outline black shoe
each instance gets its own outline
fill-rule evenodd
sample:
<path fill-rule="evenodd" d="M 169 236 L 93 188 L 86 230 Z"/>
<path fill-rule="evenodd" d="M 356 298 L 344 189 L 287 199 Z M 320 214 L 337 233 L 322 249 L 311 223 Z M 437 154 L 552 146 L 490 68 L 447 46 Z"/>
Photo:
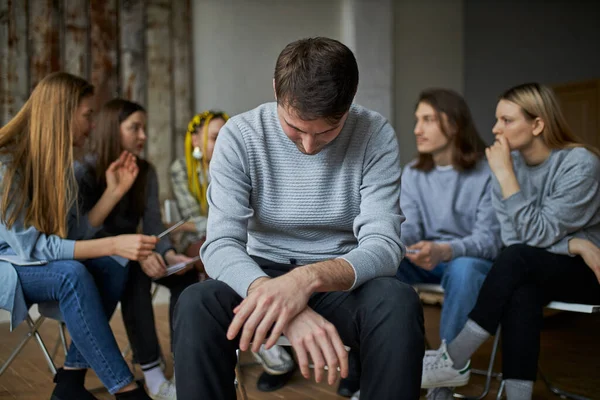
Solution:
<path fill-rule="evenodd" d="M 337 391 L 338 395 L 349 398 L 356 392 L 360 389 L 360 381 L 347 378 L 341 378 Z"/>
<path fill-rule="evenodd" d="M 51 400 L 98 400 L 90 392 L 85 389 L 84 385 L 85 375 L 88 370 L 66 370 L 59 368 L 54 378 L 56 385 L 51 396 Z"/>
<path fill-rule="evenodd" d="M 143 387 L 139 386 L 139 387 L 131 391 L 119 393 L 115 394 L 115 396 L 116 400 L 152 400 L 148 395 L 144 389 Z"/>
<path fill-rule="evenodd" d="M 277 390 L 283 387 L 291 378 L 294 374 L 296 368 L 294 368 L 288 372 L 280 375 L 272 375 L 265 372 L 262 373 L 257 382 L 257 390 L 264 392 L 269 392 Z"/>

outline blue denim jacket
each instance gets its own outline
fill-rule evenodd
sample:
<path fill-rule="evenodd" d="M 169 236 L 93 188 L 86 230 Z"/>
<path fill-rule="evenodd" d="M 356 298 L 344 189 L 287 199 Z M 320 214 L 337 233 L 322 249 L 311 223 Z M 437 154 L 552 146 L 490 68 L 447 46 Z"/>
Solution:
<path fill-rule="evenodd" d="M 60 238 L 59 236 L 43 234 L 31 226 L 25 227 L 21 217 L 9 230 L 5 224 L 0 222 L 0 255 L 11 255 L 17 258 L 15 263 L 0 260 L 0 308 L 7 310 L 11 313 L 11 330 L 26 318 L 29 305 L 26 303 L 15 268 L 19 268 L 17 264 L 24 264 L 34 261 L 51 261 L 65 259 L 73 259 L 75 242 L 74 240 Z M 10 162 L 10 156 L 2 155 L 0 159 L 0 188 L 3 193 L 3 178 L 6 171 L 6 164 Z M 44 268 L 43 264 L 38 268 Z"/>

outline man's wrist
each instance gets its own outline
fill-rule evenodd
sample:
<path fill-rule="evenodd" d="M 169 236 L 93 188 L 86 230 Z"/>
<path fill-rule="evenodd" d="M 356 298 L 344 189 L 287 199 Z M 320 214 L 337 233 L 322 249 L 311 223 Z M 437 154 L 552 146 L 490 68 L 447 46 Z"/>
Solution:
<path fill-rule="evenodd" d="M 248 296 L 252 291 L 256 289 L 262 284 L 271 279 L 270 277 L 259 277 L 252 282 L 248 288 L 247 293 Z"/>
<path fill-rule="evenodd" d="M 438 243 L 439 249 L 440 247 L 442 261 L 446 262 L 452 260 L 453 254 L 452 248 L 450 244 L 448 243 Z"/>
<path fill-rule="evenodd" d="M 322 284 L 322 281 L 318 275 L 317 271 L 309 265 L 297 268 L 296 268 L 290 272 L 290 276 L 295 280 L 297 285 L 301 288 L 306 290 L 307 294 L 310 295 L 318 290 Z M 330 260 L 335 262 L 337 260 Z"/>
<path fill-rule="evenodd" d="M 568 250 L 570 254 L 576 255 L 580 255 L 581 253 L 581 249 L 584 244 L 582 240 L 578 238 L 571 238 L 568 242 Z"/>

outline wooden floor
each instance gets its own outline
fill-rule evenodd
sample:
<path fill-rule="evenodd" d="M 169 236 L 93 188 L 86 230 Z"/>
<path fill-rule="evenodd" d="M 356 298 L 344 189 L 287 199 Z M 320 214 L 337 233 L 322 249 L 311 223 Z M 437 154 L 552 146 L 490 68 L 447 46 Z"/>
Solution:
<path fill-rule="evenodd" d="M 541 365 L 545 373 L 563 388 L 570 390 L 594 399 L 600 399 L 600 316 L 593 316 L 568 313 L 556 313 L 547 316 L 542 341 Z M 14 399 L 31 400 L 48 399 L 53 388 L 52 378 L 37 344 L 32 340 L 13 364 L 0 378 L 0 399 Z M 260 393 L 255 388 L 255 380 L 261 372 L 260 367 L 251 365 L 244 368 L 248 394 L 250 399 L 287 399 L 291 400 L 312 399 L 330 400 L 343 399 L 334 393 L 336 388 L 306 380 L 298 373 L 286 387 L 278 391 L 270 393 Z M 15 332 L 9 334 L 7 325 L 0 325 L 0 362 L 4 361 L 25 331 L 24 326 L 20 326 Z M 439 308 L 435 306 L 425 306 L 426 329 L 429 340 L 433 345 L 439 344 Z M 159 335 L 163 348 L 168 349 L 168 330 L 167 317 L 168 311 L 166 306 L 156 306 Z M 58 336 L 57 322 L 47 320 L 41 328 L 43 338 L 52 351 Z M 111 323 L 116 337 L 122 349 L 127 345 L 126 339 L 120 315 L 115 315 Z M 492 342 L 488 342 L 474 357 L 472 361 L 475 368 L 483 368 L 488 360 Z M 461 394 L 477 394 L 483 386 L 483 379 L 475 375 L 471 380 L 470 385 L 462 389 Z M 558 399 L 547 391 L 542 382 L 538 381 L 535 387 L 535 399 Z M 90 388 L 99 387 L 100 383 L 93 373 L 89 373 L 86 385 Z M 113 399 L 105 390 L 94 393 L 100 399 Z M 493 389 L 487 399 L 494 399 L 498 382 L 493 381 Z M 59 349 L 56 360 L 59 366 L 65 358 Z M 169 359 L 166 375 L 171 376 L 172 366 Z M 245 362 L 252 362 L 251 357 L 247 354 L 241 359 Z M 138 368 L 136 376 L 141 376 Z"/>

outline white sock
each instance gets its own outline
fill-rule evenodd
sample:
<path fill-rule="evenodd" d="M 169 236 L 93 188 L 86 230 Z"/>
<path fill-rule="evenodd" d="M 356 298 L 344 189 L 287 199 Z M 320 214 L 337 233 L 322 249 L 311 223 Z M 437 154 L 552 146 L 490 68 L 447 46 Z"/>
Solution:
<path fill-rule="evenodd" d="M 505 385 L 507 397 L 508 400 L 528 400 L 532 399 L 532 396 L 534 383 L 533 381 L 510 379 L 505 380 Z"/>
<path fill-rule="evenodd" d="M 158 360 L 157 362 L 141 366 L 144 375 L 145 383 L 149 391 L 153 394 L 157 394 L 161 385 L 167 380 L 160 366 L 160 362 Z"/>

